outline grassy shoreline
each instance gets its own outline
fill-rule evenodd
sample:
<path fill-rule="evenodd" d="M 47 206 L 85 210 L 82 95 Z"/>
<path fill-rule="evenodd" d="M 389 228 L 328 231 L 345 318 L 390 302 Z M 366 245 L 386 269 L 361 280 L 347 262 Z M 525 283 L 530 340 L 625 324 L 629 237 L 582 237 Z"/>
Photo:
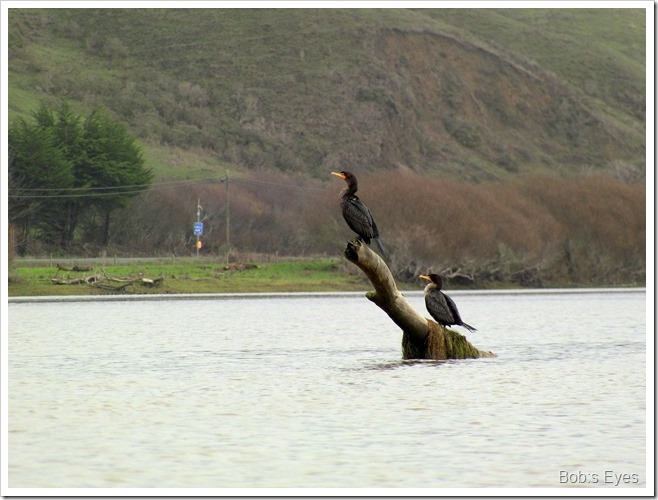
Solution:
<path fill-rule="evenodd" d="M 268 262 L 255 264 L 232 264 L 228 266 L 215 260 L 182 259 L 174 263 L 156 259 L 122 263 L 105 262 L 86 271 L 61 270 L 51 262 L 46 266 L 44 262 L 34 265 L 15 261 L 10 268 L 8 283 L 8 297 L 98 295 L 125 294 L 129 295 L 150 294 L 310 292 L 340 292 L 369 290 L 371 286 L 365 277 L 340 258 L 320 258 L 312 260 Z M 102 280 L 94 286 L 86 283 L 76 284 L 54 284 L 52 279 L 73 280 L 88 277 Z M 595 284 L 551 283 L 549 287 L 564 288 L 593 287 L 610 287 L 604 283 Z M 140 281 L 133 283 L 106 280 L 106 277 L 121 279 L 161 279 L 161 283 L 151 286 Z M 498 289 L 516 289 L 519 285 L 508 283 L 489 283 L 485 288 Z M 400 290 L 422 290 L 422 284 L 399 282 Z M 644 286 L 644 284 L 630 284 L 626 287 Z M 65 267 L 72 270 L 73 264 Z"/>
<path fill-rule="evenodd" d="M 59 270 L 55 267 L 24 267 L 15 265 L 10 272 L 8 287 L 8 297 L 59 295 L 134 294 L 230 293 L 251 292 L 305 292 L 328 291 L 353 291 L 366 289 L 368 283 L 364 277 L 348 273 L 339 260 L 334 258 L 299 262 L 277 262 L 228 266 L 214 262 L 165 264 L 148 262 L 144 263 L 97 266 L 87 271 Z M 102 288 L 85 283 L 77 284 L 54 284 L 52 279 L 73 280 L 80 278 L 95 277 L 105 278 L 105 276 L 124 280 L 146 278 L 163 280 L 154 286 L 137 281 L 131 284 L 104 280 L 100 282 L 109 288 Z M 123 289 L 112 290 L 108 287 L 118 287 L 126 285 Z"/>

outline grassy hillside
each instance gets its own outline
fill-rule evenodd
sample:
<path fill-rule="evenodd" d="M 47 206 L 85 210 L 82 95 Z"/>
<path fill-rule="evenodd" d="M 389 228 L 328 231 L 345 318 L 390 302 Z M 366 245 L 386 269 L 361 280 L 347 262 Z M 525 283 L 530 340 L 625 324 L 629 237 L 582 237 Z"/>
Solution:
<path fill-rule="evenodd" d="M 225 171 L 271 170 L 324 179 L 328 171 L 339 167 L 364 169 L 397 168 L 474 181 L 503 178 L 518 173 L 608 171 L 630 178 L 644 178 L 645 11 L 628 9 L 182 9 L 10 9 L 9 14 L 9 117 L 26 116 L 41 100 L 53 105 L 66 98 L 82 110 L 102 105 L 128 125 L 144 144 L 147 163 L 160 178 L 208 178 Z"/>

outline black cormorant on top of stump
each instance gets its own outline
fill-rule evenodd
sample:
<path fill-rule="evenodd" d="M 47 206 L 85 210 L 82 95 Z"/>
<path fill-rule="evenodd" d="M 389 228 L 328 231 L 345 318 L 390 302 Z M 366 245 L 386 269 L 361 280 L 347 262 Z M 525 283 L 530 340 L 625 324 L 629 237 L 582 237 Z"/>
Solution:
<path fill-rule="evenodd" d="M 340 204 L 343 217 L 350 228 L 358 235 L 358 239 L 369 245 L 373 240 L 376 245 L 380 253 L 384 258 L 388 258 L 387 254 L 383 247 L 379 238 L 379 231 L 374 219 L 369 209 L 356 194 L 358 187 L 358 182 L 356 177 L 353 173 L 347 171 L 331 172 L 331 174 L 343 179 L 348 185 L 340 191 Z"/>

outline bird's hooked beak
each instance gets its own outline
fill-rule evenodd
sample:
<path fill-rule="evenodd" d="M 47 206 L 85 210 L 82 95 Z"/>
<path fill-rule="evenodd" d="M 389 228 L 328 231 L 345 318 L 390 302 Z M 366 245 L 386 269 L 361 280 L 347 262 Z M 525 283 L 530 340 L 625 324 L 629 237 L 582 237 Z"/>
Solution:
<path fill-rule="evenodd" d="M 421 275 L 418 277 L 427 281 L 431 281 L 431 278 L 429 276 L 425 275 Z"/>
<path fill-rule="evenodd" d="M 346 178 L 344 174 L 340 172 L 331 172 L 331 175 L 334 175 L 344 180 Z"/>

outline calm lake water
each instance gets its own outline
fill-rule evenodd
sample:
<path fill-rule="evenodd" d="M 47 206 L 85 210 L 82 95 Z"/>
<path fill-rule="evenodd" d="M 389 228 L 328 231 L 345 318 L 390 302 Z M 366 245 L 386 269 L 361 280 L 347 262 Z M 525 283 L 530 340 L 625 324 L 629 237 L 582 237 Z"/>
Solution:
<path fill-rule="evenodd" d="M 83 298 L 9 303 L 8 464 L 9 488 L 151 488 L 474 488 L 647 487 L 646 382 L 647 378 L 646 297 L 644 289 L 616 291 L 452 292 L 464 320 L 480 329 L 474 335 L 456 327 L 476 346 L 497 353 L 496 358 L 442 362 L 401 362 L 401 331 L 362 294 L 340 294 L 192 297 L 140 300 L 90 300 Z M 422 293 L 406 293 L 410 302 L 425 315 Z"/>

